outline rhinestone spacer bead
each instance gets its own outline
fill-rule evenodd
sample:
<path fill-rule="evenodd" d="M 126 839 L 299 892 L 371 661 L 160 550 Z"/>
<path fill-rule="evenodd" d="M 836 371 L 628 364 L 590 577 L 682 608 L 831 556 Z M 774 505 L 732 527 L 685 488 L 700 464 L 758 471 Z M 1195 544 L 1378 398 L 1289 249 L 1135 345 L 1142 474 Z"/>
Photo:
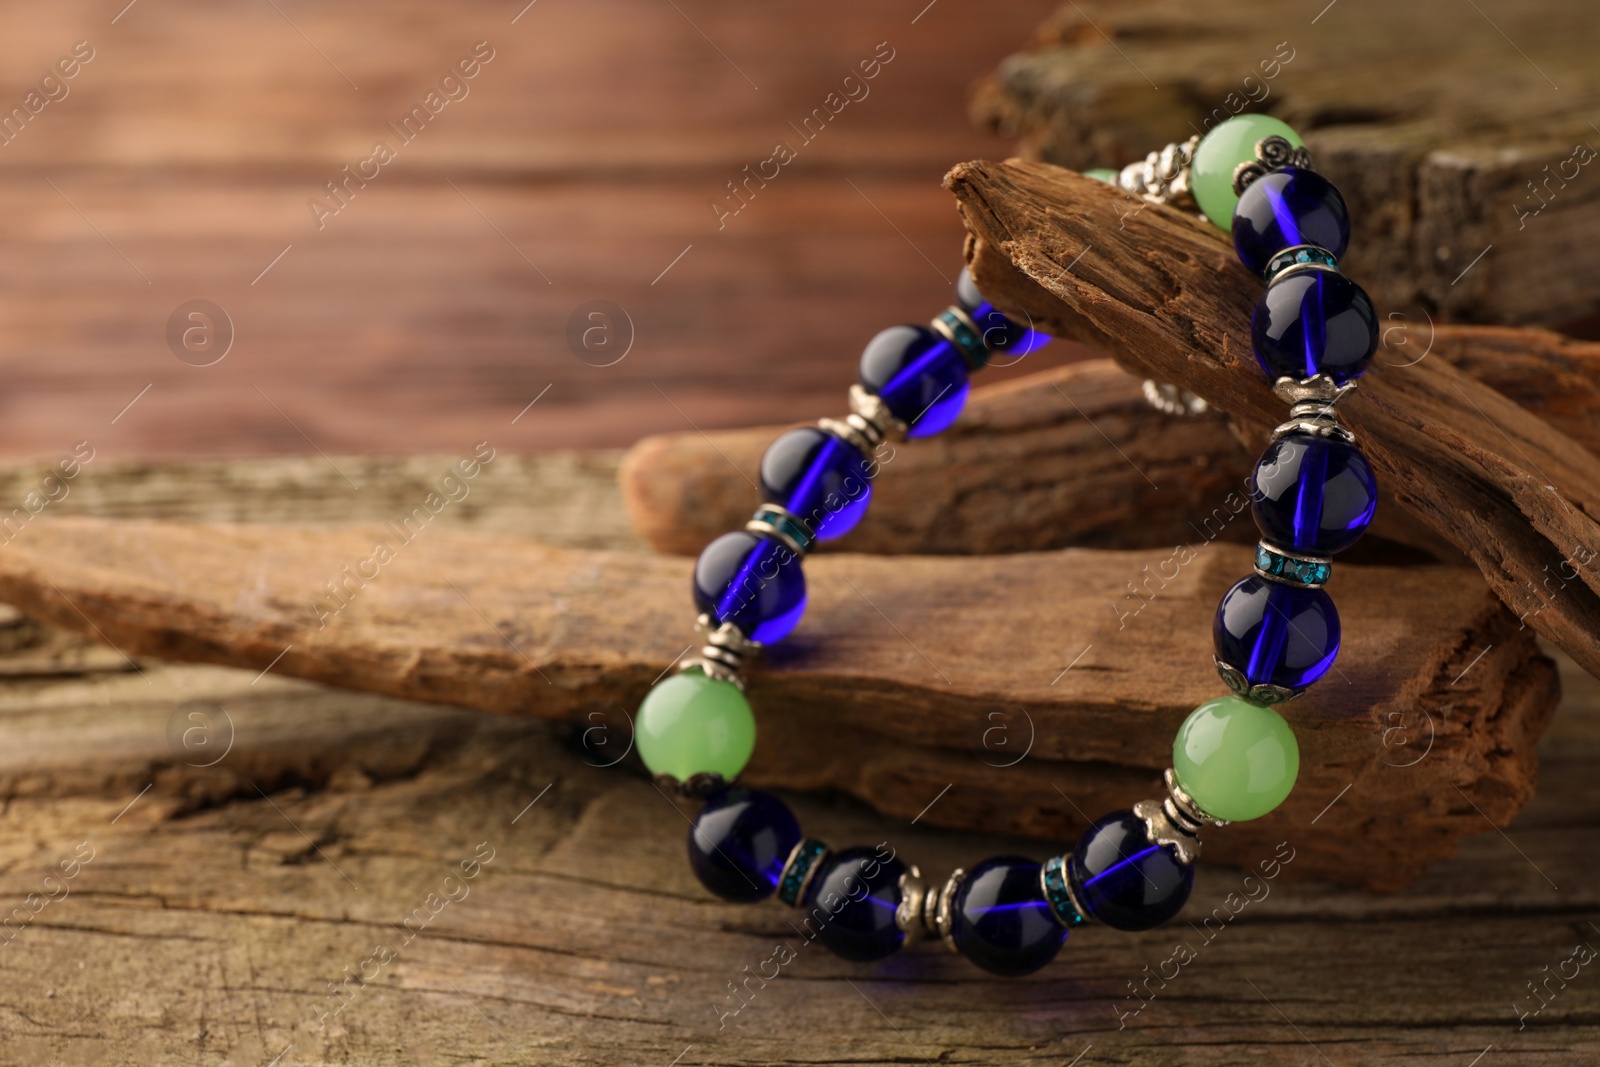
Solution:
<path fill-rule="evenodd" d="M 1292 552 L 1263 541 L 1258 544 L 1255 560 L 1255 572 L 1263 577 L 1288 585 L 1306 588 L 1315 588 L 1326 584 L 1331 575 L 1331 559 Z"/>
<path fill-rule="evenodd" d="M 1286 249 L 1271 258 L 1263 272 L 1263 278 L 1269 286 L 1278 280 L 1305 271 L 1316 270 L 1335 273 L 1340 273 L 1336 257 L 1326 249 L 1313 245 L 1297 245 Z"/>
<path fill-rule="evenodd" d="M 1041 890 L 1051 909 L 1053 917 L 1064 926 L 1071 928 L 1088 922 L 1088 914 L 1079 904 L 1071 886 L 1071 881 L 1066 868 L 1068 856 L 1062 855 L 1049 858 L 1041 867 Z"/>
<path fill-rule="evenodd" d="M 802 906 L 807 891 L 829 850 L 823 842 L 810 838 L 804 838 L 794 846 L 781 872 L 777 892 L 778 899 L 789 906 L 796 907 Z"/>
<path fill-rule="evenodd" d="M 962 308 L 952 305 L 933 319 L 930 324 L 931 328 L 955 345 L 962 355 L 970 370 L 979 370 L 987 365 L 990 353 L 982 333 L 970 317 Z"/>
<path fill-rule="evenodd" d="M 798 556 L 804 556 L 815 544 L 815 538 L 808 526 L 799 516 L 776 504 L 767 503 L 760 506 L 744 528 L 748 531 L 775 537 Z"/>

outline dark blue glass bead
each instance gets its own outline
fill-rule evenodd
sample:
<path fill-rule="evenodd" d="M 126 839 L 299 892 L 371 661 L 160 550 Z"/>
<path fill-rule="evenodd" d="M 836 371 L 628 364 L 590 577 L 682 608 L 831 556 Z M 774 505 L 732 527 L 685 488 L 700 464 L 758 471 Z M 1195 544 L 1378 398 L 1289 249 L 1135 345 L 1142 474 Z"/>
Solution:
<path fill-rule="evenodd" d="M 952 937 L 959 952 L 981 969 L 1000 976 L 1020 976 L 1039 970 L 1054 958 L 1067 938 L 1068 929 L 1055 920 L 1041 888 L 1040 864 L 1022 858 L 1006 856 L 985 860 L 966 874 L 952 902 Z"/>
<path fill-rule="evenodd" d="M 1151 842 L 1145 822 L 1129 810 L 1103 816 L 1082 835 L 1069 860 L 1068 871 L 1075 897 L 1092 917 L 1114 928 L 1129 931 L 1150 929 L 1177 915 L 1189 897 L 1193 882 L 1193 867 L 1180 861 L 1173 847 Z"/>
<path fill-rule="evenodd" d="M 760 467 L 761 500 L 781 506 L 804 521 L 818 540 L 832 540 L 851 530 L 865 514 L 871 493 L 871 472 L 867 460 L 855 446 L 817 427 L 807 427 L 789 431 L 774 441 L 763 456 Z"/>
<path fill-rule="evenodd" d="M 806 606 L 806 588 L 799 557 L 778 539 L 743 530 L 724 534 L 705 549 L 697 561 L 693 579 L 694 602 L 699 610 L 711 616 L 714 625 L 729 621 L 753 641 L 768 645 L 788 635 L 798 623 Z"/>
<path fill-rule="evenodd" d="M 1295 552 L 1330 555 L 1349 547 L 1358 540 L 1373 519 L 1377 501 L 1377 481 L 1364 455 L 1351 444 L 1310 434 L 1292 433 L 1272 442 L 1257 463 L 1254 474 L 1253 512 L 1257 525 L 1268 542 Z"/>
<path fill-rule="evenodd" d="M 994 308 L 981 294 L 967 269 L 963 268 L 956 287 L 957 304 L 972 320 L 982 334 L 987 348 L 992 352 L 1004 352 L 1019 358 L 1043 347 L 1051 340 L 1049 335 L 1017 323 Z"/>
<path fill-rule="evenodd" d="M 1253 574 L 1238 582 L 1221 600 L 1214 621 L 1214 645 L 1217 659 L 1241 671 L 1252 685 L 1269 684 L 1295 690 L 1305 688 L 1328 671 L 1337 655 L 1341 636 L 1339 618 L 1331 597 L 1322 589 L 1290 586 Z"/>
<path fill-rule="evenodd" d="M 800 827 L 789 809 L 774 796 L 734 785 L 711 793 L 689 832 L 688 845 L 690 864 L 701 883 L 712 893 L 729 901 L 752 902 L 764 899 L 774 893 L 786 860 L 801 837 Z"/>
<path fill-rule="evenodd" d="M 1325 249 L 1337 259 L 1343 258 L 1349 239 L 1349 213 L 1341 194 L 1328 180 L 1313 171 L 1296 168 L 1282 168 L 1259 177 L 1243 190 L 1235 209 L 1232 230 L 1236 250 L 1242 262 L 1257 275 L 1263 272 L 1270 260 L 1284 249 L 1298 245 L 1312 245 Z"/>
<path fill-rule="evenodd" d="M 814 879 L 805 902 L 808 913 L 804 926 L 807 936 L 812 936 L 835 954 L 850 960 L 865 962 L 886 958 L 901 947 L 905 938 L 894 918 L 901 898 L 900 880 L 906 871 L 905 865 L 891 854 L 886 859 L 871 848 L 855 847 L 831 855 Z"/>
<path fill-rule="evenodd" d="M 880 397 L 895 417 L 909 426 L 908 438 L 932 436 L 949 427 L 960 414 L 969 391 L 968 367 L 957 346 L 928 328 L 906 324 L 883 330 L 867 345 L 860 363 L 859 379 L 865 390 Z"/>
<path fill-rule="evenodd" d="M 1252 340 L 1257 361 L 1272 381 L 1284 376 L 1300 379 L 1323 373 L 1339 384 L 1364 374 L 1376 350 L 1380 327 L 1374 306 L 1362 288 L 1341 274 L 1325 271 L 1305 271 L 1281 278 L 1269 286 L 1258 302 L 1252 317 Z"/>

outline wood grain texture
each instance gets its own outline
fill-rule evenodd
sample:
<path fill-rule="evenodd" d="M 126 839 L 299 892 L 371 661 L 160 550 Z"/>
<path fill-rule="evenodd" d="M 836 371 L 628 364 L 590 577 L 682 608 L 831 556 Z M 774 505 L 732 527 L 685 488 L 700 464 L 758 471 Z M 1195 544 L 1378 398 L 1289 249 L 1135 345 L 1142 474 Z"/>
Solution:
<path fill-rule="evenodd" d="M 1174 731 L 1191 709 L 1221 689 L 1210 667 L 1209 619 L 1219 596 L 1249 565 L 1247 548 L 1216 543 L 1187 553 L 1082 551 L 969 558 L 833 556 L 812 561 L 806 626 L 773 652 L 750 686 L 764 738 L 748 774 L 752 782 L 844 790 L 908 819 L 955 781 L 965 785 L 926 816 L 933 825 L 988 827 L 1062 842 L 1086 824 L 1085 811 L 1115 810 L 1157 790 Z M 627 715 L 655 679 L 688 650 L 683 611 L 689 561 L 638 554 L 558 549 L 527 540 L 430 528 L 405 540 L 391 526 L 322 527 L 190 525 L 59 517 L 13 541 L 0 556 L 0 596 L 32 618 L 92 634 L 127 655 L 240 665 L 369 692 L 591 724 L 628 736 Z M 1344 792 L 1373 824 L 1362 842 L 1332 838 L 1307 849 L 1294 874 L 1396 889 L 1481 827 L 1482 814 L 1439 802 L 1438 786 L 1457 788 L 1493 820 L 1505 821 L 1533 794 L 1533 746 L 1557 700 L 1553 671 L 1531 636 L 1462 568 L 1343 568 L 1337 589 L 1346 638 L 1334 679 L 1288 707 L 1302 738 L 1304 769 L 1295 795 L 1275 814 L 1217 840 L 1221 859 L 1246 857 Z M 1394 727 L 1421 732 L 1426 720 L 1432 757 L 1418 773 L 1395 775 L 1416 748 L 1396 752 Z M 380 541 L 393 557 L 374 568 Z"/>
<path fill-rule="evenodd" d="M 105 10 L 99 0 L 69 0 L 15 13 L 0 44 L 0 104 L 7 112 L 78 39 L 98 50 L 69 87 L 0 152 L 5 258 L 0 264 L 0 455 L 51 458 L 86 437 L 107 457 L 131 459 L 454 452 L 488 436 L 509 451 L 627 445 L 642 433 L 788 419 L 831 400 L 874 331 L 901 318 L 924 319 L 949 301 L 962 230 L 938 179 L 953 161 L 1008 149 L 962 119 L 966 89 L 1049 12 L 1050 0 L 1026 0 L 996 11 L 942 4 L 913 25 L 900 0 L 773 0 L 757 9 L 725 0 L 596 0 L 534 5 L 489 0 L 358 2 L 326 8 L 299 0 L 226 7 L 195 0 Z M 469 88 L 320 228 L 307 203 L 371 153 L 373 145 L 479 40 L 496 50 Z M 710 206 L 759 163 L 884 40 L 897 55 L 770 183 L 721 228 Z M 170 351 L 168 318 L 197 297 L 222 307 L 237 341 L 220 363 L 192 367 Z M 603 298 L 623 308 L 637 342 L 625 359 L 569 349 L 567 321 L 582 304 Z M 627 330 L 613 315 L 615 344 Z"/>
<path fill-rule="evenodd" d="M 868 517 L 846 540 L 821 546 L 879 553 L 986 553 L 1082 546 L 1132 548 L 1189 543 L 1198 537 L 1253 541 L 1253 525 L 1219 522 L 1218 509 L 1245 485 L 1255 456 L 1219 418 L 1176 420 L 1155 411 L 1142 399 L 1137 380 L 1107 360 L 1091 360 L 975 389 L 957 426 L 933 440 L 896 445 L 884 477 L 877 480 Z M 743 524 L 754 506 L 760 456 L 783 426 L 704 433 L 689 432 L 646 437 L 629 452 L 620 473 L 629 514 L 641 535 L 658 551 L 695 555 L 720 533 Z M 1391 324 L 1377 359 L 1382 366 L 1403 369 L 1425 359 L 1445 359 L 1535 413 L 1590 450 L 1600 449 L 1600 346 L 1541 330 Z M 1361 556 L 1382 558 L 1377 539 L 1421 548 L 1436 558 L 1457 561 L 1464 557 L 1443 538 L 1401 507 L 1383 507 Z"/>
<path fill-rule="evenodd" d="M 684 814 L 638 778 L 586 764 L 548 723 L 332 690 L 255 671 L 142 662 L 143 673 L 35 658 L 32 678 L 0 680 L 0 898 L 9 914 L 86 842 L 94 858 L 6 943 L 7 1001 L 0 1061 L 9 1064 L 368 1064 L 379 1067 L 456 1062 L 617 1065 L 987 1064 L 1302 1065 L 1323 1060 L 1386 1067 L 1460 1067 L 1492 1045 L 1484 1062 L 1563 1067 L 1600 1057 L 1600 991 L 1587 967 L 1521 1028 L 1516 1013 L 1539 1004 L 1525 987 L 1597 937 L 1588 925 L 1599 906 L 1591 855 L 1600 809 L 1600 684 L 1567 665 L 1568 699 L 1540 746 L 1541 791 L 1506 834 L 1480 833 L 1400 896 L 1380 897 L 1289 878 L 1321 838 L 1361 838 L 1371 823 L 1344 799 L 1279 839 L 1296 857 L 1269 883 L 1205 858 L 1190 905 L 1173 926 L 1132 936 L 1094 927 L 1075 932 L 1056 964 L 1028 980 L 990 979 L 933 944 L 872 967 L 838 961 L 796 935 L 786 908 L 721 904 L 703 893 L 683 861 Z M 784 794 L 807 830 L 835 842 L 885 842 L 926 871 L 939 873 L 1001 851 L 1043 857 L 1041 843 L 929 828 L 958 785 L 914 825 L 837 798 Z M 796 955 L 774 980 L 743 984 L 783 943 Z M 485 844 L 494 856 L 470 883 L 444 881 Z M 1169 982 L 1148 980 L 1183 944 L 1196 954 Z"/>
<path fill-rule="evenodd" d="M 1600 311 L 1600 260 L 1588 253 L 1600 238 L 1600 179 L 1593 166 L 1600 140 L 1592 121 L 1600 100 L 1589 44 L 1592 10 L 1583 0 L 1533 0 L 1492 10 L 1441 0 L 1344 0 L 1326 11 L 1257 0 L 1199 7 L 1179 0 L 1066 3 L 1038 30 L 1033 47 L 1004 61 L 972 106 L 975 117 L 1020 140 L 1022 154 L 1078 169 L 1123 165 L 1245 110 L 1270 112 L 1302 131 L 1318 165 L 1347 196 L 1355 230 L 1346 263 L 1386 312 L 1428 312 L 1457 321 L 1555 324 Z"/>
<path fill-rule="evenodd" d="M 1250 353 L 1247 323 L 1262 284 L 1240 265 L 1223 236 L 1198 219 L 1162 205 L 1144 205 L 1111 187 L 1046 163 L 963 163 L 948 176 L 972 234 L 968 249 L 974 277 L 997 305 L 1031 317 L 1049 332 L 1085 341 L 1108 352 L 1133 373 L 1179 384 L 1233 416 L 1257 435 L 1282 420 L 1286 407 L 1271 391 Z M 1600 674 L 1600 462 L 1584 446 L 1445 360 L 1424 359 L 1408 367 L 1375 367 L 1340 410 L 1361 441 L 1385 494 L 1422 519 L 1477 565 L 1496 594 L 1520 617 L 1590 670 Z"/>

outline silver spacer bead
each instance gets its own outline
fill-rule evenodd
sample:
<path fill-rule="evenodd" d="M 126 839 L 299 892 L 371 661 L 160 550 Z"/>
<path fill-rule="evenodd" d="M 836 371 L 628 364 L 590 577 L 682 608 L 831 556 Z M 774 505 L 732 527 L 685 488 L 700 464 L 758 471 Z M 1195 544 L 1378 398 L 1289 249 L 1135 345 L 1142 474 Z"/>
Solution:
<path fill-rule="evenodd" d="M 1309 378 L 1296 379 L 1285 376 L 1277 379 L 1273 386 L 1274 394 L 1294 406 L 1314 400 L 1331 411 L 1336 404 L 1357 389 L 1358 383 L 1355 379 L 1339 384 L 1326 374 L 1318 374 Z"/>
<path fill-rule="evenodd" d="M 1232 186 L 1235 194 L 1240 195 L 1253 181 L 1269 172 L 1287 167 L 1309 170 L 1314 169 L 1311 157 L 1306 148 L 1293 146 L 1284 137 L 1272 135 L 1257 142 L 1254 148 L 1254 159 L 1242 162 L 1236 167 L 1232 177 Z"/>
<path fill-rule="evenodd" d="M 1154 409 L 1164 414 L 1177 417 L 1192 417 L 1204 415 L 1211 409 L 1206 400 L 1174 384 L 1145 379 L 1142 385 L 1143 398 Z"/>
<path fill-rule="evenodd" d="M 953 906 L 954 898 L 966 876 L 963 868 L 956 868 L 938 893 L 935 907 L 933 928 L 951 952 L 959 952 L 953 938 Z"/>
<path fill-rule="evenodd" d="M 854 420 L 859 419 L 865 422 L 881 441 L 890 437 L 904 437 L 908 429 L 907 425 L 895 417 L 881 397 L 869 392 L 857 382 L 851 386 L 849 392 L 849 402 L 851 414 L 846 420 L 859 426 Z"/>
<path fill-rule="evenodd" d="M 1283 687 L 1266 683 L 1252 685 L 1241 670 L 1216 658 L 1215 665 L 1220 677 L 1234 694 L 1252 702 L 1268 706 L 1289 701 L 1301 695 L 1306 690 Z"/>
<path fill-rule="evenodd" d="M 882 436 L 875 433 L 869 434 L 865 426 L 857 426 L 854 422 L 860 418 L 852 415 L 843 420 L 824 418 L 818 420 L 817 425 L 826 432 L 847 441 L 857 449 L 863 456 L 870 457 L 882 440 Z"/>
<path fill-rule="evenodd" d="M 1193 206 L 1193 199 L 1190 184 L 1190 168 L 1195 150 L 1200 140 L 1198 135 L 1185 141 L 1170 144 L 1147 155 L 1144 160 L 1123 167 L 1118 174 L 1116 184 L 1124 190 L 1156 203 L 1166 203 L 1181 207 Z"/>
<path fill-rule="evenodd" d="M 1221 827 L 1228 825 L 1227 821 L 1218 819 L 1203 811 L 1178 783 L 1173 768 L 1168 768 L 1164 773 L 1164 782 L 1168 790 L 1168 798 L 1163 803 L 1171 819 L 1181 827 L 1187 827 L 1192 834 L 1198 834 L 1204 825 L 1211 825 Z"/>
<path fill-rule="evenodd" d="M 1334 419 L 1314 417 L 1294 418 L 1275 427 L 1270 438 L 1275 441 L 1290 434 L 1307 434 L 1340 441 L 1352 445 L 1356 443 L 1356 435 Z"/>
<path fill-rule="evenodd" d="M 1170 817 L 1163 802 L 1155 800 L 1141 800 L 1133 806 L 1133 813 L 1145 823 L 1149 839 L 1154 843 L 1172 846 L 1179 860 L 1186 865 L 1194 863 L 1200 853 L 1200 842 L 1195 833 L 1184 828 Z"/>
<path fill-rule="evenodd" d="M 722 775 L 714 772 L 701 772 L 692 776 L 686 781 L 680 781 L 673 775 L 666 773 L 654 775 L 653 780 L 658 787 L 696 799 L 704 799 L 714 792 L 728 784 Z"/>
<path fill-rule="evenodd" d="M 705 643 L 698 656 L 685 659 L 678 664 L 678 671 L 698 670 L 714 679 L 731 683 L 743 691 L 746 683 L 742 675 L 745 661 L 760 652 L 763 647 L 760 643 L 752 641 L 730 622 L 713 627 L 710 615 L 702 614 L 696 620 L 696 633 Z"/>
<path fill-rule="evenodd" d="M 909 944 L 918 941 L 932 933 L 925 920 L 925 908 L 930 895 L 936 895 L 922 878 L 918 868 L 912 864 L 899 880 L 900 900 L 895 913 L 896 924 L 905 936 L 905 942 Z"/>
<path fill-rule="evenodd" d="M 760 643 L 752 640 L 733 624 L 726 622 L 713 626 L 711 616 L 703 613 L 696 618 L 695 631 L 708 645 L 728 650 L 742 657 L 751 656 L 760 652 L 764 646 Z"/>
<path fill-rule="evenodd" d="M 1292 405 L 1288 420 L 1273 430 L 1272 439 L 1276 440 L 1286 434 L 1299 432 L 1340 440 L 1348 444 L 1355 444 L 1355 435 L 1339 422 L 1336 405 L 1356 390 L 1358 384 L 1353 380 L 1339 385 L 1326 375 L 1320 374 L 1305 379 L 1278 378 L 1273 387 L 1275 394 Z"/>

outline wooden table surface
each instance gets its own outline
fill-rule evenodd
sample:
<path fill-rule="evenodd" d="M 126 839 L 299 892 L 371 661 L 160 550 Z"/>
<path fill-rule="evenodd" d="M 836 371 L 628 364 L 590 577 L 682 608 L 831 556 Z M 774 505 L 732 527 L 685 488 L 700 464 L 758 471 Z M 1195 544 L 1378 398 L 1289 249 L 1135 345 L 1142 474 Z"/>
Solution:
<path fill-rule="evenodd" d="M 726 0 L 394 0 L 325 6 L 298 0 L 226 5 L 186 0 L 66 0 L 8 10 L 0 50 L 0 101 L 9 109 L 82 40 L 93 55 L 0 152 L 0 248 L 0 455 L 56 456 L 86 438 L 116 457 L 455 451 L 489 435 L 508 450 L 627 444 L 645 432 L 803 418 L 840 408 L 862 346 L 882 326 L 926 319 L 945 305 L 961 261 L 962 228 L 940 177 L 955 161 L 1006 155 L 1009 143 L 977 131 L 964 115 L 968 87 L 1028 39 L 1052 0 L 981 6 L 971 0 L 731 3 Z M 168 340 L 169 318 L 194 299 L 219 306 L 232 324 L 232 350 L 212 366 Z M 490 58 L 408 144 L 391 130 L 481 40 Z M 569 348 L 568 318 L 595 299 L 624 310 L 634 339 L 625 359 L 608 366 L 629 329 L 617 318 L 611 349 Z M 380 139 L 396 152 L 336 215 L 318 217 L 307 204 L 370 157 Z M 712 202 L 733 204 L 725 184 L 761 167 L 781 139 L 797 153 L 735 216 L 719 219 Z M 818 107 L 831 119 L 806 143 L 794 129 Z M 881 55 L 875 79 L 861 80 L 859 65 Z"/>
<path fill-rule="evenodd" d="M 114 649 L 0 620 L 0 892 L 12 933 L 0 924 L 0 1064 L 566 1064 L 619 1065 L 1010 1064 L 1302 1064 L 1465 1067 L 1593 1063 L 1600 1059 L 1600 978 L 1586 960 L 1600 943 L 1595 851 L 1600 839 L 1600 684 L 1563 662 L 1566 698 L 1542 744 L 1540 793 L 1504 833 L 1489 826 L 1403 894 L 1382 897 L 1202 862 L 1195 895 L 1176 924 L 1135 936 L 1086 927 L 1048 970 L 1020 982 L 987 978 L 938 946 L 920 946 L 876 967 L 847 964 L 800 943 L 782 906 L 724 906 L 699 889 L 684 861 L 685 816 L 645 781 L 580 753 L 550 724 L 329 690 L 256 672 L 124 660 Z M 107 467 L 61 504 L 63 513 L 278 522 L 381 518 L 454 461 L 442 455 L 395 462 L 336 458 L 370 490 L 355 495 L 315 457 L 202 466 Z M 496 495 L 438 521 L 459 529 L 536 531 L 555 543 L 638 550 L 614 490 L 615 452 L 528 459 L 499 469 Z M 828 796 L 789 796 L 807 831 L 834 842 L 885 842 L 932 872 L 1011 849 L 1043 858 L 1042 843 L 939 831 Z M 1287 835 L 1284 856 L 1324 835 L 1364 833 L 1339 802 Z M 1397 776 L 1428 757 L 1426 738 L 1401 732 L 1383 740 Z M 781 944 L 796 952 L 777 979 L 750 982 L 741 1008 L 728 987 L 764 970 Z M 0 493 L 23 492 L 38 470 L 0 470 Z M 476 879 L 446 881 L 466 861 Z"/>

